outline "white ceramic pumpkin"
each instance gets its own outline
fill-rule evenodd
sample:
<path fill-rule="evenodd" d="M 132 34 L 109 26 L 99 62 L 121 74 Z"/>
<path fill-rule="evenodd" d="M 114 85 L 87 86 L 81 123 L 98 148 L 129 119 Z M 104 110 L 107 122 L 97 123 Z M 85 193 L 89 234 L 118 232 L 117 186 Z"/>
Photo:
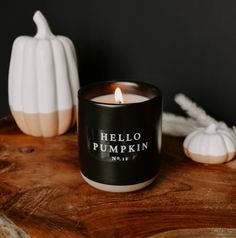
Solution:
<path fill-rule="evenodd" d="M 206 128 L 200 128 L 193 132 L 188 135 L 185 139 L 183 145 L 185 154 L 194 161 L 207 164 L 218 164 L 222 163 L 227 162 L 233 159 L 235 155 L 236 146 L 236 142 L 234 137 L 226 130 L 218 129 L 215 124 L 211 124 Z"/>
<path fill-rule="evenodd" d="M 71 40 L 66 37 L 53 35 L 44 16 L 38 11 L 34 14 L 33 19 L 37 27 L 37 33 L 34 37 L 22 36 L 16 38 L 13 45 L 9 71 L 9 103 L 12 114 L 18 126 L 24 133 L 35 136 L 49 137 L 65 133 L 69 129 L 76 123 L 77 92 L 79 88 L 79 82 L 75 49 Z"/>

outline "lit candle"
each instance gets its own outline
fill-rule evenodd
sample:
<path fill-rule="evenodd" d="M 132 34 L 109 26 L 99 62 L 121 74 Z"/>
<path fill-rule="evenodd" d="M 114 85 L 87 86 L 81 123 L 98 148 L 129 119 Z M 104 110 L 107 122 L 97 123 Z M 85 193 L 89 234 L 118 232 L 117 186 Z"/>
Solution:
<path fill-rule="evenodd" d="M 101 82 L 86 86 L 80 89 L 78 94 L 79 104 L 79 151 L 79 155 L 81 174 L 85 181 L 92 186 L 99 189 L 112 192 L 129 192 L 141 189 L 147 186 L 155 180 L 159 169 L 160 159 L 161 135 L 162 97 L 159 89 L 149 84 L 138 82 Z"/>
<path fill-rule="evenodd" d="M 91 100 L 97 102 L 101 103 L 118 104 L 123 104 L 137 103 L 145 101 L 146 101 L 150 98 L 144 96 L 135 94 L 127 93 L 122 93 L 121 89 L 118 87 L 117 87 L 114 93 L 115 94 L 110 94 L 99 96 L 96 97 Z"/>

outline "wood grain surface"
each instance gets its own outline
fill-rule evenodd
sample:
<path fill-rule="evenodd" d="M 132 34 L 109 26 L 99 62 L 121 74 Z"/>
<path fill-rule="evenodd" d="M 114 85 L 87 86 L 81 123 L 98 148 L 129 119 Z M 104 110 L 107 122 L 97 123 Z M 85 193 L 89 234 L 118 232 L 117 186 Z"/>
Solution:
<path fill-rule="evenodd" d="M 91 187 L 84 182 L 80 175 L 77 154 L 77 140 L 76 129 L 64 135 L 52 138 L 37 138 L 25 135 L 19 131 L 13 120 L 8 118 L 0 121 L 0 206 L 2 214 L 24 230 L 30 237 L 41 238 L 61 237 L 65 238 L 84 237 L 107 238 L 160 237 L 219 237 L 214 234 L 224 234 L 220 237 L 236 237 L 236 196 L 236 164 L 235 160 L 228 164 L 218 165 L 208 165 L 198 164 L 186 158 L 183 153 L 182 146 L 182 138 L 176 138 L 163 136 L 162 165 L 157 181 L 147 188 L 137 192 L 121 194 L 102 192 Z"/>

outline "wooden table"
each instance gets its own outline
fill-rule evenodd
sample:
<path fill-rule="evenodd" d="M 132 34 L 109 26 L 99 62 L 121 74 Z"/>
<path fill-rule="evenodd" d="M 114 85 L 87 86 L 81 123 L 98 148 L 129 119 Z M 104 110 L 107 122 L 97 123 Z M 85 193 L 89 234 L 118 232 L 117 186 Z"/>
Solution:
<path fill-rule="evenodd" d="M 163 160 L 160 173 L 156 182 L 147 188 L 137 192 L 121 194 L 102 192 L 91 187 L 84 182 L 80 175 L 77 154 L 77 137 L 75 129 L 65 135 L 52 138 L 37 138 L 25 135 L 19 131 L 13 120 L 8 118 L 0 120 L 0 203 L 2 215 L 7 218 L 28 233 L 29 237 L 43 238 L 60 237 L 66 238 L 79 237 L 111 238 L 142 237 L 236 237 L 236 160 L 227 164 L 219 165 L 204 165 L 193 162 L 184 156 L 182 148 L 183 139 L 164 136 L 163 141 Z"/>

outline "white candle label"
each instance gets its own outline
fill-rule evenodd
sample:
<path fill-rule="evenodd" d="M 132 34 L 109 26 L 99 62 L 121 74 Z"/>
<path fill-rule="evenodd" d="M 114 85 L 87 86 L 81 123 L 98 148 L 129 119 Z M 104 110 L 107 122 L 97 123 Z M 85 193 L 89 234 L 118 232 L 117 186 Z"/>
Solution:
<path fill-rule="evenodd" d="M 146 153 L 149 147 L 149 142 L 146 135 L 142 131 L 130 132 L 117 132 L 102 130 L 91 130 L 89 134 L 90 148 L 90 152 L 95 156 L 93 157 L 104 161 L 119 162 L 124 162 L 137 159 L 140 153 Z"/>

